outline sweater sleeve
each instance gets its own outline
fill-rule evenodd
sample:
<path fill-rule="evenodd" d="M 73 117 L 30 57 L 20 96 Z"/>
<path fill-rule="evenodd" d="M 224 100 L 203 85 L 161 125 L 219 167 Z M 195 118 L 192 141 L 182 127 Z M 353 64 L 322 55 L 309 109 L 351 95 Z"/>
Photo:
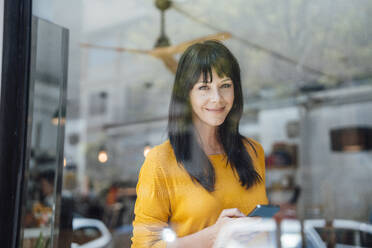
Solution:
<path fill-rule="evenodd" d="M 165 174 L 156 155 L 151 151 L 146 158 L 144 163 L 140 171 L 136 192 L 137 190 L 137 197 L 135 205 L 135 219 L 133 222 L 133 227 L 132 248 L 152 247 L 156 248 L 161 247 L 166 247 L 166 243 L 161 239 L 161 233 L 164 228 L 168 226 L 168 221 L 170 214 L 170 205 L 168 191 L 165 180 Z"/>

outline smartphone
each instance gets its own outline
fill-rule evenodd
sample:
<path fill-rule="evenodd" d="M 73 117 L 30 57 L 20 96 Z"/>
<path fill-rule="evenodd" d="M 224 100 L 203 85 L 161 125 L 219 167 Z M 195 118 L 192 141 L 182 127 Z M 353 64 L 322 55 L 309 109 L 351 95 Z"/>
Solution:
<path fill-rule="evenodd" d="M 277 205 L 257 205 L 255 209 L 249 214 L 247 215 L 250 217 L 259 217 L 270 218 L 274 216 L 280 209 L 281 208 Z"/>

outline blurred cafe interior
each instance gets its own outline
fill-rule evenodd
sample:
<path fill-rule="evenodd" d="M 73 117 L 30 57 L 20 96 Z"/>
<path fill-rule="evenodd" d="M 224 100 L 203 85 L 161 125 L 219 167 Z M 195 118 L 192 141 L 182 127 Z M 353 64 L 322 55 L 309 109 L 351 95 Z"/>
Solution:
<path fill-rule="evenodd" d="M 29 49 L 25 50 L 29 57 L 27 80 L 29 86 L 23 89 L 25 106 L 11 114 L 24 114 L 23 160 L 14 167 L 22 179 L 15 182 L 16 188 L 20 187 L 19 200 L 10 212 L 19 219 L 11 226 L 18 233 L 8 238 L 19 247 L 130 247 L 138 175 L 145 158 L 151 149 L 168 139 L 167 128 L 168 110 L 177 62 L 184 50 L 195 42 L 211 39 L 221 40 L 235 55 L 240 64 L 244 101 L 244 110 L 240 125 L 240 133 L 259 142 L 264 147 L 266 168 L 266 191 L 270 203 L 281 207 L 266 231 L 274 233 L 265 237 L 266 245 L 252 247 L 372 247 L 372 1 L 325 0 L 321 1 L 291 0 L 270 1 L 266 0 L 63 0 L 30 0 L 28 22 Z M 3 72 L 1 86 L 1 125 L 5 124 L 7 79 L 9 66 L 4 67 L 10 38 L 6 36 L 10 20 L 2 17 L 5 34 L 2 40 Z M 12 6 L 11 1 L 3 1 L 1 15 L 6 16 Z M 2 180 L 7 178 L 5 160 L 1 160 Z M 236 245 L 220 240 L 220 247 L 248 247 Z M 6 149 L 6 144 L 2 142 L 1 149 Z"/>

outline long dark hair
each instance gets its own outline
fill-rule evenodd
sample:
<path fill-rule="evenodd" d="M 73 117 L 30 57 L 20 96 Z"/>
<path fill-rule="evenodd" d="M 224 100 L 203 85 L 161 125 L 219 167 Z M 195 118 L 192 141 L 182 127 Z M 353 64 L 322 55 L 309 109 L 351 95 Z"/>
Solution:
<path fill-rule="evenodd" d="M 239 124 L 243 110 L 243 97 L 241 85 L 240 70 L 238 62 L 231 52 L 224 45 L 218 41 L 209 40 L 201 43 L 194 44 L 187 48 L 180 59 L 175 77 L 169 110 L 168 129 L 168 136 L 176 157 L 177 163 L 185 168 L 191 178 L 201 184 L 204 188 L 210 192 L 214 192 L 215 180 L 215 173 L 214 168 L 197 140 L 197 134 L 192 122 L 192 110 L 189 95 L 190 91 L 202 74 L 205 82 L 208 75 L 212 81 L 212 67 L 220 77 L 225 76 L 231 78 L 234 86 L 234 100 L 233 105 L 223 124 L 218 127 L 217 138 L 221 144 L 227 156 L 227 161 L 238 174 L 242 186 L 248 188 L 263 180 L 255 169 L 251 158 L 244 145 L 244 141 L 248 143 L 258 156 L 253 143 L 239 133 Z"/>

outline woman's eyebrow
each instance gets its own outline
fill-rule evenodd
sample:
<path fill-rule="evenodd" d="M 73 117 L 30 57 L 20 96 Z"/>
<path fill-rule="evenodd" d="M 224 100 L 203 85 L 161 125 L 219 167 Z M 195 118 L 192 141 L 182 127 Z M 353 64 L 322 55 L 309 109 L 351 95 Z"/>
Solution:
<path fill-rule="evenodd" d="M 221 82 L 230 81 L 231 81 L 231 78 L 226 78 L 222 80 L 221 81 Z"/>
<path fill-rule="evenodd" d="M 199 83 L 204 84 L 208 84 L 213 82 L 209 81 L 198 81 L 197 84 L 201 84 Z M 230 78 L 224 78 L 224 79 L 220 81 L 220 83 L 228 81 L 232 81 L 232 79 Z"/>

